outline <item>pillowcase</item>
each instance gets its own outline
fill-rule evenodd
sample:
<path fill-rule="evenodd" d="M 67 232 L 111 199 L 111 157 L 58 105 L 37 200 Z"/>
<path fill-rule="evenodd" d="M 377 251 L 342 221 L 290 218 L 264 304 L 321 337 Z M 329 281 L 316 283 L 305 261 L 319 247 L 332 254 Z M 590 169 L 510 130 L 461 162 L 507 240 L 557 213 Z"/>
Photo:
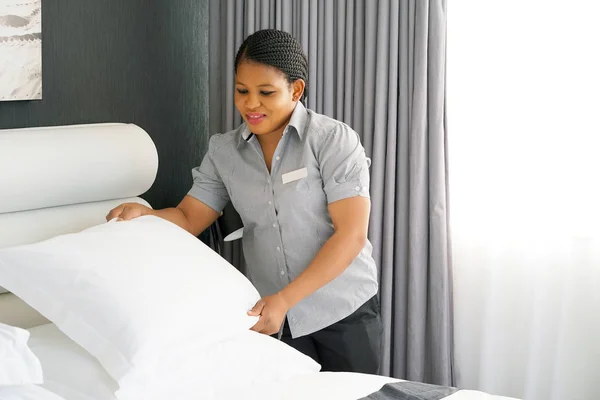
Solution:
<path fill-rule="evenodd" d="M 18 386 L 0 387 L 0 399 L 5 400 L 65 400 L 65 399 L 41 387 L 33 385 L 26 385 L 24 386 Z"/>
<path fill-rule="evenodd" d="M 246 314 L 260 298 L 256 289 L 242 274 L 194 236 L 174 224 L 155 216 L 144 216 L 130 221 L 110 222 L 87 229 L 79 233 L 59 236 L 39 243 L 0 250 L 0 284 L 26 302 L 97 359 L 120 386 L 151 376 L 165 355 L 184 354 L 188 346 L 203 347 L 249 329 L 258 319 Z"/>
<path fill-rule="evenodd" d="M 218 400 L 240 397 L 231 394 L 243 392 L 239 388 L 267 387 L 300 375 L 320 372 L 321 366 L 312 359 L 281 341 L 269 336 L 248 330 L 234 337 L 215 344 L 207 349 L 189 348 L 185 358 L 167 359 L 156 372 L 156 377 L 143 385 L 131 385 L 123 387 L 116 393 L 118 400 L 163 400 L 168 398 Z"/>
<path fill-rule="evenodd" d="M 139 399 L 160 400 L 175 398 L 205 400 L 231 398 L 228 394 L 239 392 L 238 388 L 258 385 L 265 388 L 279 382 L 301 375 L 318 372 L 320 367 L 315 361 L 287 345 L 271 337 L 251 331 L 244 331 L 236 336 L 218 343 L 208 348 L 188 349 L 187 356 L 180 360 L 174 359 L 166 360 L 155 371 L 155 375 L 142 385 L 126 385 L 119 390 L 117 398 L 125 400 Z M 45 372 L 45 387 L 60 395 L 71 400 L 85 400 L 91 398 L 102 400 L 113 400 L 117 385 L 106 373 L 97 360 L 63 334 L 52 323 L 30 329 L 31 334 L 30 347 L 40 360 Z"/>
<path fill-rule="evenodd" d="M 28 342 L 30 333 L 26 330 L 0 323 L 0 386 L 38 384 L 43 382 L 43 378 L 42 369 L 39 361 L 28 346 Z"/>

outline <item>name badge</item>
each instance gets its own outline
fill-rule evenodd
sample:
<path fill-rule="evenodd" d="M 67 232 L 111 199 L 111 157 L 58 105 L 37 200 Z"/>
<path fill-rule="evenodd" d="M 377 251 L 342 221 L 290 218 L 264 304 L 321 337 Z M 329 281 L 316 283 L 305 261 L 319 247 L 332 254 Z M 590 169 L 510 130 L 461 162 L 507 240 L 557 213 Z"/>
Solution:
<path fill-rule="evenodd" d="M 285 184 L 307 177 L 307 168 L 305 167 L 300 169 L 286 173 L 282 175 L 282 180 L 283 184 Z"/>

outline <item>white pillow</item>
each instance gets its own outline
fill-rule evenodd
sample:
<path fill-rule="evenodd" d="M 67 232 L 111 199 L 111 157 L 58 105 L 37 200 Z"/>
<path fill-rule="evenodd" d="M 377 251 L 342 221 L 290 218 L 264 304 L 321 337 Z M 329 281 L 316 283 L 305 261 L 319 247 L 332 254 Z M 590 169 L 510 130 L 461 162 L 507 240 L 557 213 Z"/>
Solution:
<path fill-rule="evenodd" d="M 267 336 L 250 331 L 246 331 L 234 337 L 219 343 L 207 349 L 188 349 L 187 356 L 182 360 L 168 359 L 155 370 L 155 375 L 141 386 L 139 384 L 122 387 L 118 394 L 119 399 L 132 399 L 163 400 L 175 398 L 200 398 L 205 400 L 229 398 L 225 395 L 241 387 L 256 385 L 265 386 L 310 373 L 318 372 L 320 367 L 316 362 L 282 342 Z M 108 376 L 97 360 L 59 331 L 53 323 L 29 329 L 31 333 L 30 347 L 40 360 L 45 373 L 45 387 L 70 400 L 115 400 L 116 382 Z"/>
<path fill-rule="evenodd" d="M 38 384 L 43 382 L 42 368 L 38 359 L 32 352 L 28 346 L 29 332 L 26 330 L 0 323 L 0 386 Z"/>
<path fill-rule="evenodd" d="M 28 385 L 24 386 L 20 386 L 0 387 L 0 399 L 5 400 L 65 400 L 64 398 L 57 395 L 41 387 L 33 385 Z"/>
<path fill-rule="evenodd" d="M 52 322 L 61 330 L 100 361 L 107 371 L 121 386 L 153 375 L 153 370 L 165 355 L 184 354 L 189 346 L 209 346 L 225 337 L 247 330 L 257 321 L 257 317 L 248 317 L 247 312 L 260 298 L 258 292 L 242 274 L 194 236 L 175 225 L 157 217 L 147 216 L 124 222 L 110 222 L 87 229 L 79 233 L 60 236 L 39 243 L 0 250 L 0 285 L 18 296 Z"/>
<path fill-rule="evenodd" d="M 232 338 L 219 342 L 207 349 L 197 349 L 190 347 L 185 358 L 165 359 L 152 380 L 139 384 L 122 387 L 116 394 L 119 400 L 164 400 L 172 398 L 183 399 L 201 399 L 206 400 L 229 399 L 229 393 L 239 393 L 239 388 L 248 388 L 270 385 L 287 380 L 300 375 L 319 372 L 321 366 L 311 358 L 282 342 L 269 336 L 248 330 Z"/>

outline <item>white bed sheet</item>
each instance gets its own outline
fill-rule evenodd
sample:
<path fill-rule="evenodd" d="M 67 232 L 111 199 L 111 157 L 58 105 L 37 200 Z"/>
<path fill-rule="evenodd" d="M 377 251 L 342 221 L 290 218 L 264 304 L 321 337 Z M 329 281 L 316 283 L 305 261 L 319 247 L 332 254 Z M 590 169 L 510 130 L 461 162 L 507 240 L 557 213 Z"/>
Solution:
<path fill-rule="evenodd" d="M 297 377 L 287 381 L 275 384 L 265 388 L 246 388 L 245 393 L 230 393 L 227 397 L 232 399 L 237 398 L 256 400 L 262 399 L 275 400 L 321 400 L 355 400 L 368 395 L 378 390 L 387 383 L 399 381 L 392 378 L 374 375 L 339 372 L 321 372 Z"/>
<path fill-rule="evenodd" d="M 288 381 L 273 385 L 267 388 L 248 388 L 243 392 L 232 393 L 228 394 L 227 399 L 234 399 L 239 398 L 255 400 L 263 399 L 268 400 L 357 400 L 377 391 L 388 383 L 399 382 L 399 380 L 382 376 L 340 372 L 321 372 L 297 377 Z M 511 398 L 492 395 L 477 391 L 467 390 L 459 390 L 443 400 L 518 400 Z"/>
<path fill-rule="evenodd" d="M 40 360 L 44 373 L 45 383 L 41 386 L 68 400 L 116 400 L 114 394 L 118 387 L 115 381 L 110 377 L 93 357 L 63 334 L 52 324 L 49 324 L 30 329 L 31 334 L 29 345 L 33 352 Z M 234 381 L 230 391 L 224 392 L 218 397 L 223 399 L 268 400 L 355 400 L 377 391 L 387 383 L 400 381 L 392 378 L 367 374 L 321 372 L 298 376 L 290 380 L 259 387 L 235 387 Z M 516 400 L 506 397 L 491 395 L 476 391 L 461 390 L 443 400 Z M 193 388 L 190 388 L 188 400 L 196 400 Z"/>

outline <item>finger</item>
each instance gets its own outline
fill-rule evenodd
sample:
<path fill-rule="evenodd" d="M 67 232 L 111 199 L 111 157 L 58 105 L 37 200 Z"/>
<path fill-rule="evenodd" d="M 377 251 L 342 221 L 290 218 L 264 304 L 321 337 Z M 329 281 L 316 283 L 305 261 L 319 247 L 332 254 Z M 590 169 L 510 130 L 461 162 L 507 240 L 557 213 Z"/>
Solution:
<path fill-rule="evenodd" d="M 113 208 L 115 209 L 110 210 L 106 217 L 105 217 L 107 221 L 109 221 L 113 219 L 117 214 L 118 213 L 117 208 Z"/>
<path fill-rule="evenodd" d="M 124 206 L 123 210 L 119 216 L 120 219 L 125 220 L 130 220 L 135 218 L 139 216 L 139 210 L 130 206 Z"/>
<path fill-rule="evenodd" d="M 124 206 L 119 216 L 119 220 L 126 220 L 131 219 L 131 208 L 128 206 Z"/>
<path fill-rule="evenodd" d="M 261 298 L 249 312 L 248 310 L 248 315 L 253 316 L 260 316 L 265 306 L 265 303 Z"/>
<path fill-rule="evenodd" d="M 106 218 L 107 221 L 109 221 L 117 217 L 121 214 L 124 207 L 122 206 L 118 206 L 110 211 L 107 215 Z"/>
<path fill-rule="evenodd" d="M 255 325 L 250 328 L 250 330 L 261 333 L 260 332 L 265 328 L 266 323 L 265 322 L 265 318 L 259 318 L 259 320 Z"/>

